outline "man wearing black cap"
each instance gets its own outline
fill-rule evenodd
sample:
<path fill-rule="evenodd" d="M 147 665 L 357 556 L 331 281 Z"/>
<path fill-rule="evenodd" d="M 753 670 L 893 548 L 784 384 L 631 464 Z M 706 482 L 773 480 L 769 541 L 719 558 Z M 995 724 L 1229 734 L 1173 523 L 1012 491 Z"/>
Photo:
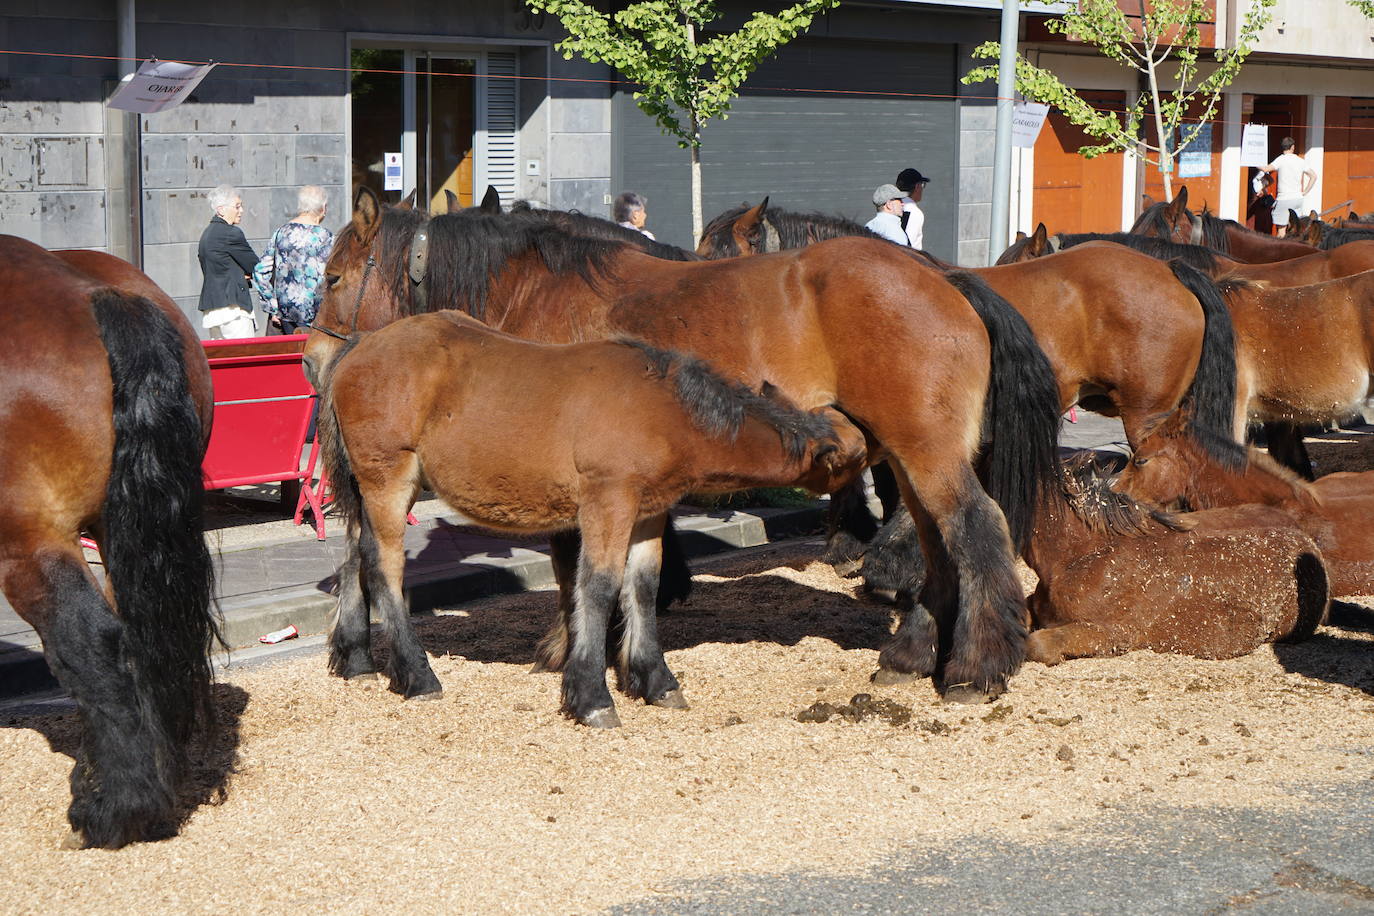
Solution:
<path fill-rule="evenodd" d="M 924 186 L 929 180 L 914 168 L 906 168 L 900 172 L 895 183 L 897 188 L 907 195 L 902 198 L 903 210 L 902 222 L 913 248 L 923 249 L 923 235 L 924 215 L 917 205 L 922 198 Z"/>

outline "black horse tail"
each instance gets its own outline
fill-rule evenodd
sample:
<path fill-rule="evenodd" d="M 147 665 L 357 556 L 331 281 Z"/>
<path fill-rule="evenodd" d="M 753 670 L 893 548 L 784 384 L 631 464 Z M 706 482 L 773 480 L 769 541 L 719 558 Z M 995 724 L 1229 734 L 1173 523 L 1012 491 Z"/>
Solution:
<path fill-rule="evenodd" d="M 1238 455 L 1242 460 L 1246 452 L 1234 448 L 1233 426 L 1236 408 L 1236 361 L 1235 336 L 1230 313 L 1217 285 L 1208 275 L 1175 258 L 1167 263 L 1175 276 L 1199 302 L 1205 316 L 1205 327 L 1201 353 L 1195 375 L 1181 405 L 1186 409 L 1190 429 L 1208 454 L 1227 467 L 1235 470 Z"/>
<path fill-rule="evenodd" d="M 150 300 L 102 288 L 91 296 L 92 309 L 107 354 L 113 385 L 114 448 L 104 510 L 101 549 L 122 627 L 120 653 L 133 679 L 159 771 L 171 783 L 183 761 L 179 752 L 199 726 L 213 728 L 211 649 L 222 640 L 214 592 L 214 568 L 204 535 L 202 462 L 206 437 L 189 385 L 181 335 L 171 320 Z"/>
<path fill-rule="evenodd" d="M 360 518 L 361 498 L 342 436 L 334 403 L 333 386 L 336 370 L 341 359 L 361 341 L 363 335 L 354 335 L 347 340 L 327 363 L 318 370 L 318 386 L 319 406 L 317 416 L 317 440 L 320 445 L 323 464 L 330 482 L 335 510 L 348 525 Z"/>
<path fill-rule="evenodd" d="M 985 488 L 1002 509 L 1016 550 L 1022 551 L 1028 542 L 1037 509 L 1046 499 L 1063 497 L 1064 485 L 1057 452 L 1060 415 L 1059 395 L 1053 369 L 1024 318 L 978 276 L 966 271 L 953 271 L 944 276 L 965 296 L 987 328 L 991 345 L 990 385 L 984 409 L 983 434 L 986 445 L 980 463 Z"/>

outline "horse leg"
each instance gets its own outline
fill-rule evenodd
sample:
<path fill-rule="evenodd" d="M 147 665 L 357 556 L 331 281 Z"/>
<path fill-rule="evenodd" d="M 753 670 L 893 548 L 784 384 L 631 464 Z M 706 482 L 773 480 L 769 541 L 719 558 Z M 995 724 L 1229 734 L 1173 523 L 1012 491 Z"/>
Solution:
<path fill-rule="evenodd" d="M 386 670 L 392 691 L 403 695 L 406 699 L 419 698 L 433 699 L 442 696 L 442 685 L 434 674 L 411 622 L 403 594 L 405 517 L 414 495 L 392 486 L 388 492 L 369 494 L 368 489 L 361 489 L 363 510 L 360 517 L 359 547 L 363 580 L 369 596 L 381 607 L 384 626 L 392 646 Z"/>
<path fill-rule="evenodd" d="M 339 570 L 339 597 L 329 634 L 329 672 L 350 681 L 364 681 L 376 678 L 376 667 L 371 654 L 371 635 L 367 595 L 361 578 L 360 525 L 351 520 L 346 533 L 345 559 Z"/>
<path fill-rule="evenodd" d="M 563 673 L 562 711 L 581 724 L 597 728 L 619 727 L 620 723 L 605 677 L 607 628 L 612 610 L 620 593 L 632 533 L 635 527 L 634 511 L 638 503 L 638 493 L 627 493 L 622 500 L 585 500 L 579 510 L 582 542 L 570 619 L 571 647 Z"/>
<path fill-rule="evenodd" d="M 620 593 L 620 604 L 624 625 L 619 655 L 619 669 L 623 688 L 632 698 L 643 699 L 651 705 L 677 709 L 688 708 L 679 683 L 667 665 L 657 634 L 654 598 L 657 590 L 661 563 L 660 535 L 666 515 L 640 521 L 633 532 Z"/>
<path fill-rule="evenodd" d="M 938 660 L 938 629 L 934 618 L 924 603 L 915 598 L 915 589 L 902 587 L 907 583 L 925 581 L 926 576 L 908 579 L 899 561 L 892 581 L 901 613 L 897 629 L 880 650 L 879 668 L 870 678 L 876 684 L 894 684 L 934 675 Z M 925 558 L 924 570 L 933 569 L 928 552 L 938 549 L 938 533 L 916 498 L 911 485 L 904 475 L 898 475 L 897 481 L 907 499 L 914 525 L 910 535 L 898 539 L 907 549 L 887 552 L 887 562 L 914 557 L 913 544 L 918 545 Z M 913 540 L 918 529 L 922 532 L 918 541 Z M 900 521 L 895 521 L 894 528 L 900 527 Z"/>
<path fill-rule="evenodd" d="M 1027 637 L 1026 654 L 1029 660 L 1052 666 L 1073 658 L 1104 657 L 1121 654 L 1122 649 L 1109 632 L 1096 624 L 1080 622 L 1036 630 Z"/>
<path fill-rule="evenodd" d="M 831 494 L 826 517 L 827 545 L 822 561 L 832 565 L 840 576 L 850 576 L 856 571 L 867 549 L 869 543 L 878 531 L 878 526 L 868 506 L 862 476 Z"/>
<path fill-rule="evenodd" d="M 565 667 L 569 643 L 569 626 L 572 613 L 577 571 L 577 562 L 581 547 L 581 536 L 577 528 L 566 531 L 556 532 L 550 536 L 550 558 L 559 592 L 558 605 L 558 616 L 552 628 L 537 643 L 531 672 L 561 671 Z"/>
<path fill-rule="evenodd" d="M 1015 554 L 1005 520 L 997 505 L 981 487 L 970 465 L 954 468 L 919 467 L 921 476 L 911 479 L 920 502 L 910 508 L 922 529 L 922 540 L 929 568 L 927 584 L 916 607 L 925 604 L 940 620 L 952 623 L 940 636 L 948 651 L 939 653 L 944 660 L 941 680 L 944 698 L 949 702 L 982 703 L 999 696 L 1024 659 L 1028 620 L 1022 587 L 1014 565 Z M 938 532 L 925 530 L 929 518 Z"/>
<path fill-rule="evenodd" d="M 124 627 L 94 581 L 83 558 L 64 550 L 46 551 L 0 561 L 0 586 L 17 612 L 39 632 L 49 666 L 63 687 L 73 695 L 83 724 L 82 740 L 70 778 L 72 799 L 68 812 L 73 846 L 119 848 L 131 842 L 169 836 L 174 828 L 175 780 L 180 761 L 172 740 L 146 704 L 147 685 L 141 685 L 126 661 Z"/>
<path fill-rule="evenodd" d="M 1292 423 L 1276 421 L 1266 421 L 1263 425 L 1269 454 L 1282 465 L 1292 470 L 1303 478 L 1310 481 L 1315 479 L 1311 461 L 1303 440 L 1303 430 Z"/>

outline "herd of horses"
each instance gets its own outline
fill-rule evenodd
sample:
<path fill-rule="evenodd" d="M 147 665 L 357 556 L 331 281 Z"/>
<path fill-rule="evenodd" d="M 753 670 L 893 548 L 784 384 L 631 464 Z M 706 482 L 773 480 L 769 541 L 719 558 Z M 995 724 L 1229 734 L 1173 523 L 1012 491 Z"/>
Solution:
<path fill-rule="evenodd" d="M 537 669 L 562 672 L 562 711 L 587 727 L 619 725 L 605 669 L 629 697 L 669 709 L 687 705 L 657 636 L 657 612 L 691 588 L 667 511 L 685 494 L 781 484 L 832 494 L 832 541 L 856 543 L 867 590 L 896 600 L 900 622 L 878 655 L 878 684 L 930 677 L 948 702 L 982 703 L 1003 693 L 1020 665 L 1148 648 L 1218 659 L 1314 632 L 1334 595 L 1374 593 L 1374 473 L 1314 476 L 1302 435 L 1359 411 L 1374 376 L 1374 229 L 1309 220 L 1281 241 L 1187 208 L 1187 195 L 1148 207 L 1130 233 L 1021 236 L 992 268 L 964 269 L 882 240 L 843 219 L 746 204 L 714 219 L 693 252 L 582 214 L 484 204 L 431 214 L 360 190 L 326 267 L 327 289 L 303 357 L 320 398 L 319 436 L 347 539 L 328 670 L 351 681 L 384 677 L 408 700 L 443 692 L 412 627 L 402 592 L 405 517 L 421 490 L 432 490 L 479 526 L 548 535 L 559 591 L 558 616 L 536 649 Z M 176 832 L 178 783 L 194 733 L 213 728 L 210 653 L 218 640 L 211 559 L 203 544 L 199 466 L 212 421 L 209 374 L 194 332 L 171 300 L 137 270 L 106 254 L 56 251 L 0 236 L 0 285 L 10 304 L 11 332 L 0 346 L 0 588 L 41 637 L 50 667 L 75 698 L 85 731 L 72 775 L 71 844 L 111 848 Z M 1132 453 L 1124 467 L 1059 457 L 1059 417 L 1075 405 L 1121 418 Z M 374 657 L 369 620 L 375 610 L 390 643 L 383 672 Z M 106 577 L 94 577 L 77 541 L 88 534 L 98 542 Z M 866 468 L 887 498 L 877 520 L 862 497 Z M 1030 601 L 1023 599 L 1018 556 L 1040 577 Z M 1245 443 L 1262 428 L 1269 455 Z"/>

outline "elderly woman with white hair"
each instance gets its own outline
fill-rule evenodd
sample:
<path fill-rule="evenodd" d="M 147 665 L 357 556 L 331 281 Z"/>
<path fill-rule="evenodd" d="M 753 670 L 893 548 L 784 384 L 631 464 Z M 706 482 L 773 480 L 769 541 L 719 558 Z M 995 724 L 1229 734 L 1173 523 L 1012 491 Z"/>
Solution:
<path fill-rule="evenodd" d="M 322 187 L 311 185 L 300 188 L 297 200 L 298 215 L 276 230 L 262 260 L 253 274 L 254 286 L 265 305 L 272 331 L 282 334 L 304 333 L 313 321 L 323 294 L 324 267 L 333 244 L 333 234 L 321 224 L 327 212 L 327 195 Z"/>
<path fill-rule="evenodd" d="M 253 336 L 256 330 L 248 278 L 259 259 L 238 225 L 244 212 L 238 189 L 228 185 L 220 185 L 207 195 L 214 214 L 199 240 L 198 257 L 203 277 L 198 309 L 203 313 L 202 324 L 214 338 L 239 338 Z"/>

